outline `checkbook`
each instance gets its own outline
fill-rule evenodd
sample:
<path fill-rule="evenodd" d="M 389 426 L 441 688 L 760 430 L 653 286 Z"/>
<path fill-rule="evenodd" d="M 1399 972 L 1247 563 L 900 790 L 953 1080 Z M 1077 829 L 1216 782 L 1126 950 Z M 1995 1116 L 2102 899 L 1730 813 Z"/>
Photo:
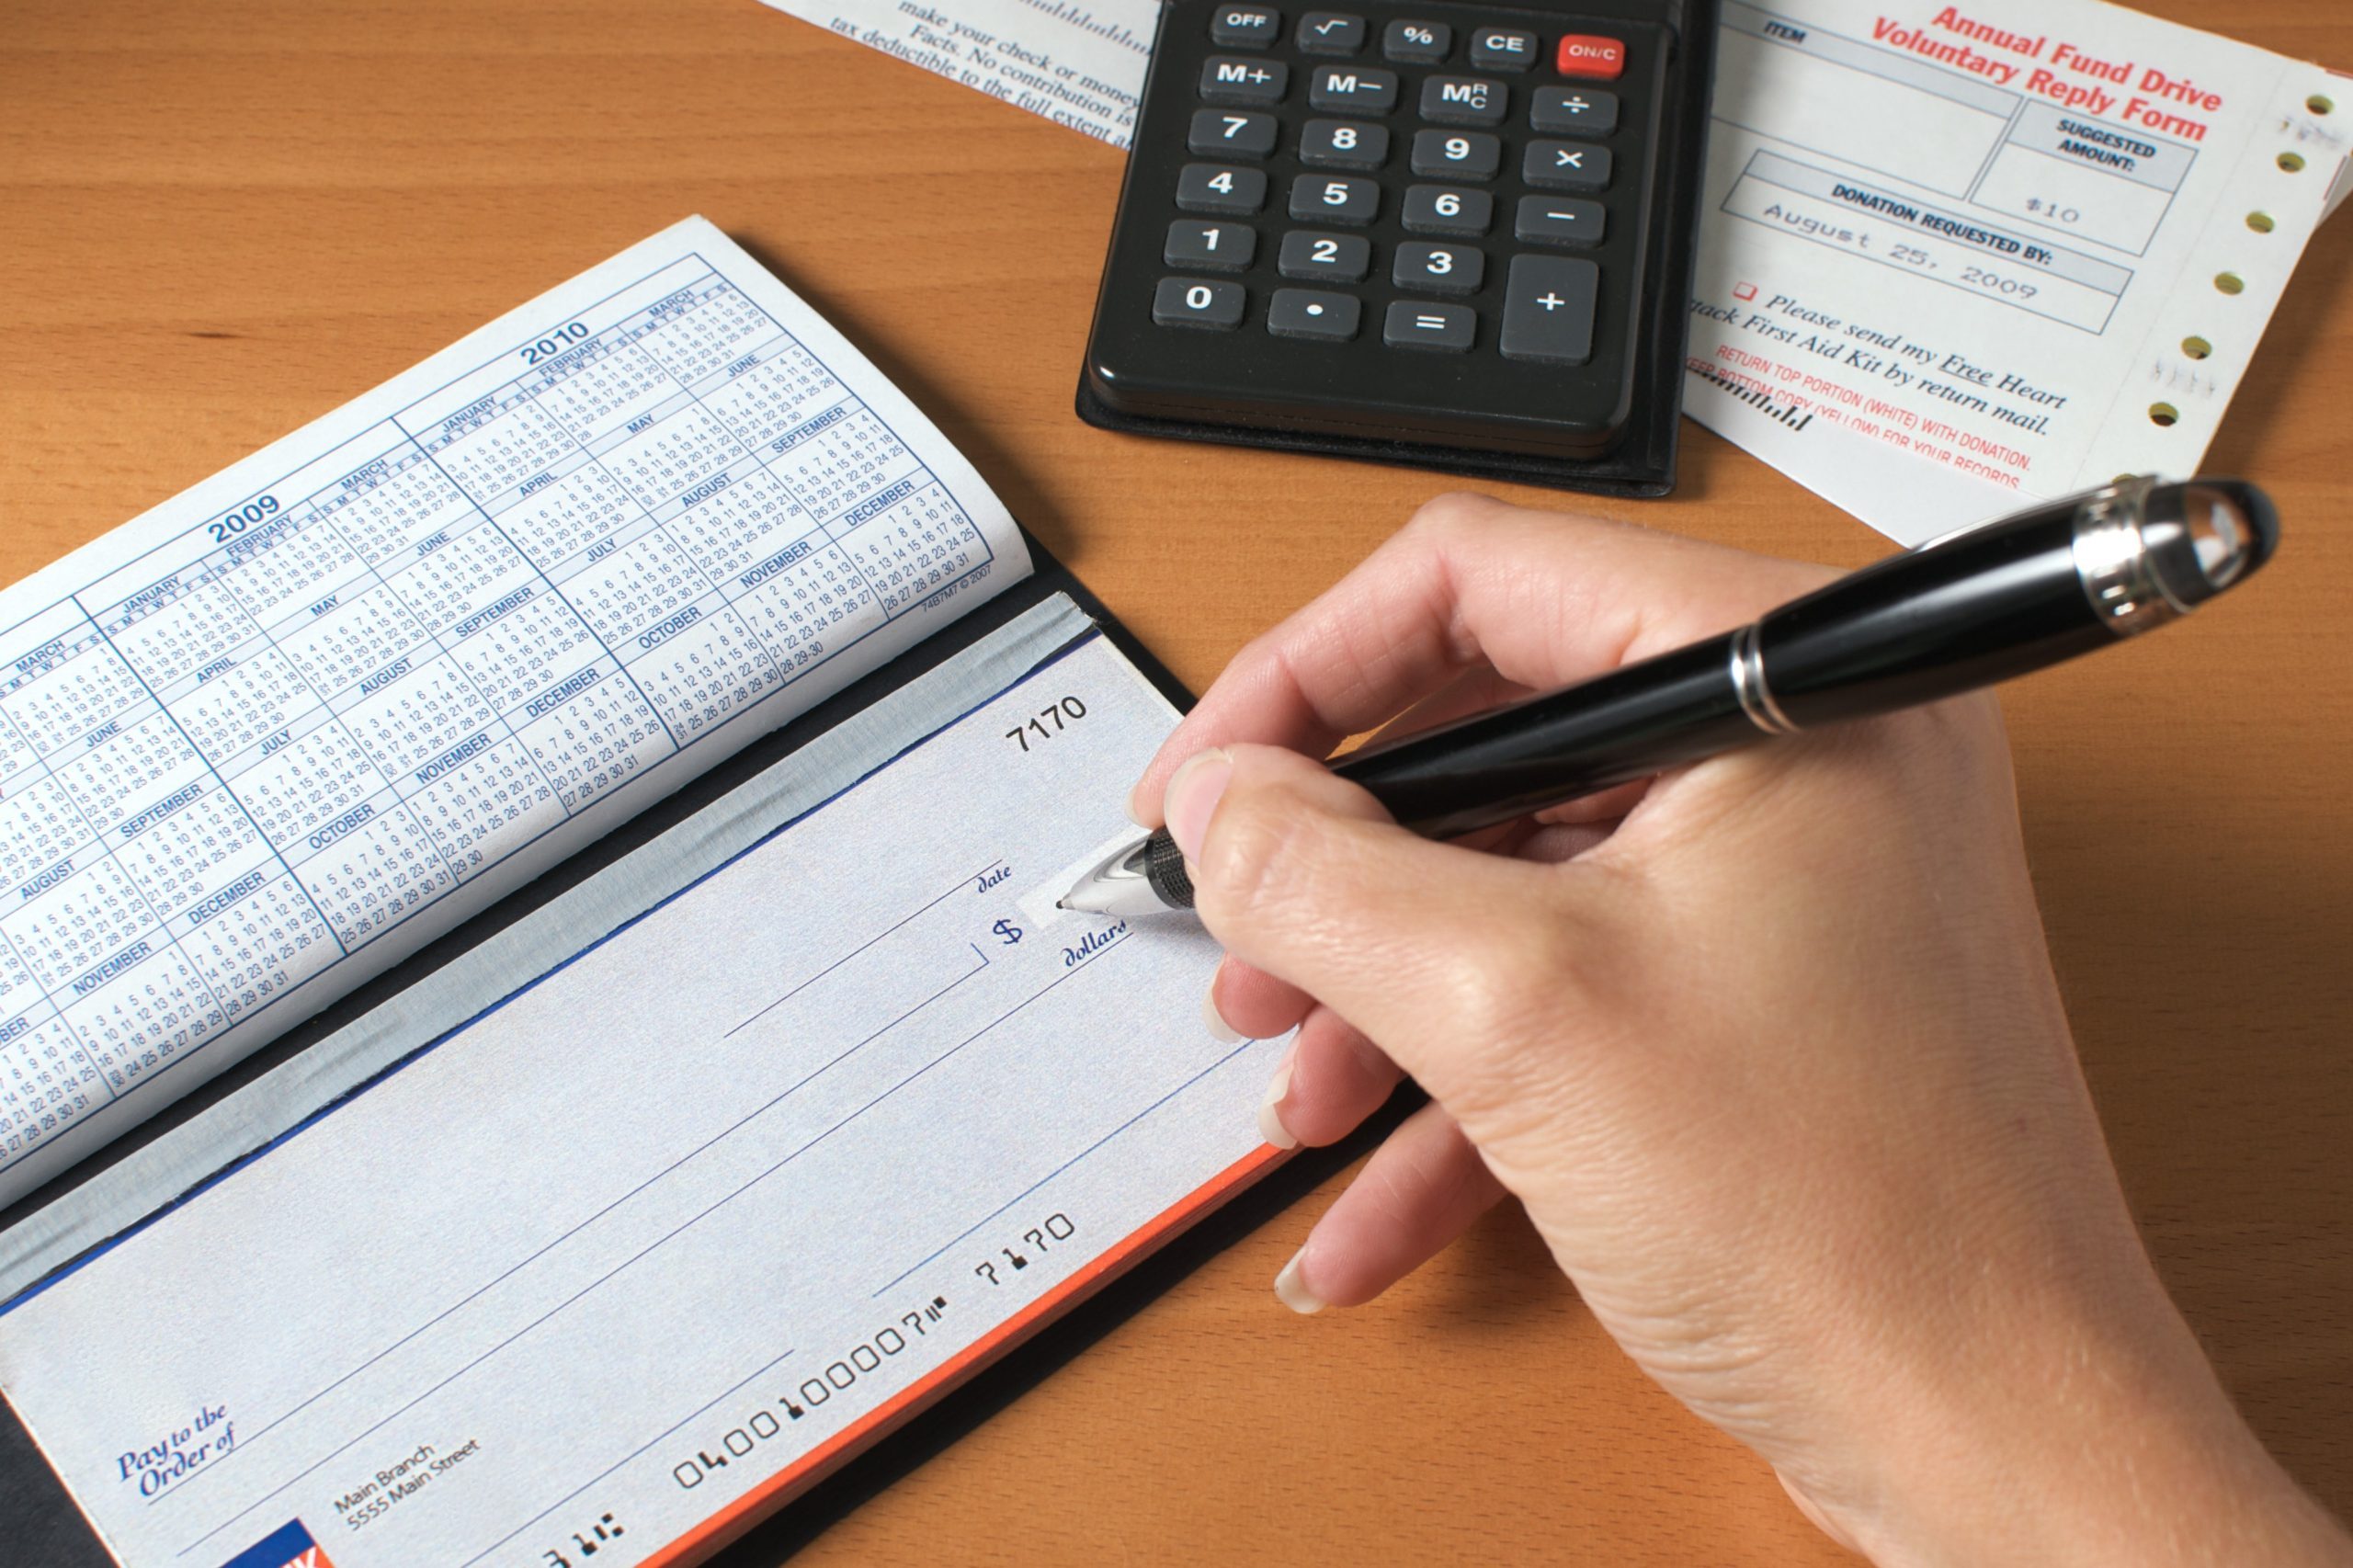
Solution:
<path fill-rule="evenodd" d="M 589 271 L 0 595 L 0 1559 L 164 1568 L 567 1568 L 701 1561 L 942 1403 L 972 1397 L 1037 1336 L 1281 1162 L 1255 1129 L 1276 1045 L 1211 1039 L 1198 1005 L 1219 955 L 1205 934 L 1060 912 L 1052 901 L 1127 826 L 1112 807 L 1173 724 L 1182 692 L 1031 540 L 943 436 L 851 346 L 712 224 L 691 218 Z"/>

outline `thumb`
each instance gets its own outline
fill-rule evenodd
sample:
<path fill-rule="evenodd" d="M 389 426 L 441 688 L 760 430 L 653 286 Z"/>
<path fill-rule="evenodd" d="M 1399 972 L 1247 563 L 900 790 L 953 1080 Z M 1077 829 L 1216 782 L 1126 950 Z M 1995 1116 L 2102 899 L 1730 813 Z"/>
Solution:
<path fill-rule="evenodd" d="M 1200 752 L 1173 776 L 1165 800 L 1167 826 L 1187 860 L 1199 915 L 1233 954 L 1315 996 L 1374 1040 L 1468 1126 L 1524 1085 L 1512 1045 L 1530 1039 L 1541 1013 L 1557 1006 L 1582 945 L 1572 867 L 1541 865 L 1427 841 L 1397 825 L 1369 793 L 1298 754 L 1279 747 L 1241 745 Z"/>

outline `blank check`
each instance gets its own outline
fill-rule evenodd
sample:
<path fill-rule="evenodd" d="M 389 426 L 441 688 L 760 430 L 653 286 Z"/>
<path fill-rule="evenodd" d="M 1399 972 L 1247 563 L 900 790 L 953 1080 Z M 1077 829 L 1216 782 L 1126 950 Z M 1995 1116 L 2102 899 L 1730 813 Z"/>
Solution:
<path fill-rule="evenodd" d="M 797 1490 L 1279 1157 L 1256 1134 L 1253 1112 L 1278 1046 L 1217 1042 L 1198 1022 L 1216 947 L 1188 922 L 1146 928 L 1053 912 L 1046 890 L 1106 829 L 1092 803 L 1118 798 L 1173 722 L 1172 709 L 1099 634 L 1069 647 L 887 765 L 541 975 L 349 1100 L 318 1116 L 10 1311 L 0 1336 L 0 1383 L 109 1547 L 126 1562 L 214 1567 L 308 1540 L 338 1568 L 425 1563 L 544 1568 L 679 1561 Z"/>

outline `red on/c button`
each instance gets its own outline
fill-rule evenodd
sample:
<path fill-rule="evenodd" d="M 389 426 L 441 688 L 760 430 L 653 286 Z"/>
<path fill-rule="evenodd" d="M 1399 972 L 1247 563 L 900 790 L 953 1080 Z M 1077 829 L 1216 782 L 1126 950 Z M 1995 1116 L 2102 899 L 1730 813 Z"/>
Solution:
<path fill-rule="evenodd" d="M 1596 35 L 1566 35 L 1560 40 L 1557 51 L 1557 70 L 1561 75 L 1607 80 L 1618 78 L 1622 73 L 1625 62 L 1625 43 L 1620 40 Z"/>

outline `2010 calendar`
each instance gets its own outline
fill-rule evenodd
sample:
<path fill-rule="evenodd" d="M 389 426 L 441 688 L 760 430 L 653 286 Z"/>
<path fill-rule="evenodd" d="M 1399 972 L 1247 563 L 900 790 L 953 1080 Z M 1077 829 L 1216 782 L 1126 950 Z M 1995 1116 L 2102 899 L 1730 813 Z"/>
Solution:
<path fill-rule="evenodd" d="M 0 1203 L 4 1203 L 742 746 L 1029 570 L 1014 521 L 966 461 L 883 376 L 715 227 L 693 218 L 631 249 L 0 595 Z"/>

